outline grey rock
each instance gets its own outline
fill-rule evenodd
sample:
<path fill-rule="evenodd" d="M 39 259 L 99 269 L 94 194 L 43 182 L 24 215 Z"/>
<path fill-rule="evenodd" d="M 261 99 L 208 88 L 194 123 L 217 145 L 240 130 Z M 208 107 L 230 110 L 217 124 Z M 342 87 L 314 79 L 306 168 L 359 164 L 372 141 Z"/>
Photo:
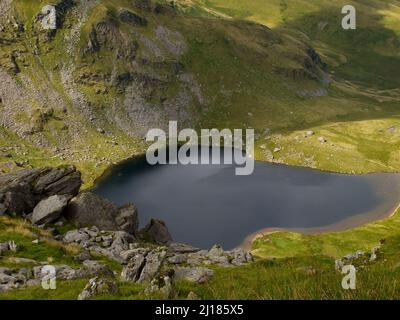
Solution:
<path fill-rule="evenodd" d="M 6 274 L 7 275 L 11 275 L 12 271 L 10 268 L 2 267 L 0 267 L 0 273 Z"/>
<path fill-rule="evenodd" d="M 95 226 L 102 230 L 113 231 L 123 230 L 135 234 L 137 231 L 138 220 L 137 219 L 137 212 L 135 207 L 131 205 L 120 207 L 108 200 L 89 192 L 84 192 L 71 200 L 65 211 L 65 217 L 73 222 L 79 227 L 88 227 Z"/>
<path fill-rule="evenodd" d="M 65 215 L 68 220 L 72 220 L 78 227 L 88 227 L 95 226 L 103 230 L 118 230 L 118 227 L 115 221 L 115 217 L 118 213 L 118 207 L 113 203 L 94 194 L 89 192 L 85 192 L 72 199 L 67 207 Z"/>
<path fill-rule="evenodd" d="M 226 266 L 230 264 L 230 259 L 228 255 L 223 249 L 220 245 L 214 245 L 210 250 L 207 255 L 207 257 L 210 261 L 210 263 L 218 264 L 224 266 Z"/>
<path fill-rule="evenodd" d="M 241 248 L 237 248 L 229 252 L 229 253 L 232 257 L 231 264 L 236 265 L 242 265 L 253 261 L 253 257 L 250 252 L 247 251 Z"/>
<path fill-rule="evenodd" d="M 107 249 L 99 247 L 94 246 L 90 249 L 108 258 L 121 264 L 125 263 L 124 259 L 123 259 L 117 254 Z"/>
<path fill-rule="evenodd" d="M 199 265 L 204 264 L 204 263 L 207 259 L 208 251 L 204 250 L 202 250 L 197 252 L 188 254 L 187 264 L 192 265 Z"/>
<path fill-rule="evenodd" d="M 119 227 L 119 229 L 126 232 L 136 236 L 138 232 L 139 222 L 138 217 L 138 213 L 137 209 L 134 205 L 130 204 L 129 204 L 119 208 L 119 212 L 117 216 L 116 217 L 116 221 Z"/>
<path fill-rule="evenodd" d="M 57 265 L 59 266 L 55 266 L 56 270 L 57 279 L 64 280 L 72 280 L 77 279 L 81 277 L 79 273 L 76 269 L 71 268 L 70 266 L 64 265 Z"/>
<path fill-rule="evenodd" d="M 32 169 L 26 169 L 4 175 L 0 177 L 0 202 L 6 210 L 20 215 L 31 213 L 36 205 L 42 200 L 54 195 L 70 195 L 74 196 L 78 193 L 82 183 L 81 178 L 81 174 L 72 166 L 67 167 Z"/>
<path fill-rule="evenodd" d="M 165 258 L 167 252 L 163 251 L 161 252 L 150 252 L 146 257 L 146 263 L 144 267 L 138 280 L 139 283 L 146 282 L 150 282 L 158 273 Z"/>
<path fill-rule="evenodd" d="M 47 224 L 55 221 L 59 219 L 63 210 L 64 210 L 67 205 L 69 200 L 70 200 L 71 196 L 67 195 L 55 195 L 45 199 L 38 203 L 38 205 L 34 208 L 33 213 L 31 217 L 31 223 L 38 225 Z"/>
<path fill-rule="evenodd" d="M 3 274 L 5 273 L 0 273 L 0 284 L 4 284 L 15 283 L 18 281 L 17 278 L 11 275 Z"/>
<path fill-rule="evenodd" d="M 159 243 L 164 244 L 168 244 L 172 242 L 172 238 L 165 223 L 166 222 L 160 221 L 162 220 L 151 219 L 151 220 L 141 232 L 142 235 L 145 239 L 153 241 Z"/>
<path fill-rule="evenodd" d="M 117 254 L 118 254 L 122 251 L 130 249 L 129 248 L 129 244 L 136 240 L 135 239 L 132 235 L 131 235 L 123 231 L 118 231 L 114 233 L 114 239 L 110 248 L 110 252 L 111 251 Z"/>
<path fill-rule="evenodd" d="M 77 272 L 77 276 L 80 278 L 87 278 L 91 277 L 98 276 L 114 277 L 113 271 L 111 269 L 97 261 L 90 260 L 86 260 L 83 264 L 83 268 L 79 269 Z"/>
<path fill-rule="evenodd" d="M 135 282 L 139 280 L 140 276 L 146 262 L 145 257 L 144 255 L 139 254 L 131 258 L 130 262 L 123 269 L 121 275 L 121 279 L 124 281 Z"/>
<path fill-rule="evenodd" d="M 119 254 L 123 260 L 127 262 L 129 261 L 133 258 L 139 255 L 146 256 L 149 251 L 149 249 L 143 248 L 138 248 L 136 249 L 131 249 L 120 252 Z"/>
<path fill-rule="evenodd" d="M 95 296 L 100 295 L 107 294 L 116 295 L 119 291 L 117 283 L 113 280 L 104 278 L 96 277 L 91 279 L 90 279 L 88 283 L 78 297 L 78 300 L 87 300 Z"/>
<path fill-rule="evenodd" d="M 68 243 L 74 243 L 72 242 L 79 243 L 83 241 L 88 241 L 90 238 L 90 236 L 85 232 L 81 230 L 71 230 L 66 233 L 64 237 L 64 241 Z"/>
<path fill-rule="evenodd" d="M 197 267 L 193 268 L 184 268 L 176 270 L 175 274 L 176 278 L 198 283 L 204 283 L 208 281 L 213 275 L 214 271 L 210 269 L 202 267 Z"/>

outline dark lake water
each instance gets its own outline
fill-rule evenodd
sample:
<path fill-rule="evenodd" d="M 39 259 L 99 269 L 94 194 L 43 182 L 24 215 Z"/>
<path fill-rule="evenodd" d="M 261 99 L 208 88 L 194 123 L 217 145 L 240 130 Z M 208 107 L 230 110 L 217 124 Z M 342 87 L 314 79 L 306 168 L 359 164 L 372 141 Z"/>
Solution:
<path fill-rule="evenodd" d="M 151 218 L 157 218 L 165 221 L 175 241 L 188 243 L 203 248 L 208 248 L 217 243 L 228 249 L 238 246 L 251 234 L 266 228 L 279 228 L 292 229 L 304 232 L 315 232 L 331 230 L 340 230 L 356 226 L 382 218 L 390 213 L 397 205 L 400 199 L 398 174 L 345 175 L 329 173 L 303 168 L 257 162 L 252 176 L 236 176 L 233 165 L 175 165 L 153 166 L 148 165 L 145 158 L 132 159 L 115 167 L 99 180 L 94 192 L 119 204 L 131 202 L 138 206 L 141 225 L 145 225 Z"/>

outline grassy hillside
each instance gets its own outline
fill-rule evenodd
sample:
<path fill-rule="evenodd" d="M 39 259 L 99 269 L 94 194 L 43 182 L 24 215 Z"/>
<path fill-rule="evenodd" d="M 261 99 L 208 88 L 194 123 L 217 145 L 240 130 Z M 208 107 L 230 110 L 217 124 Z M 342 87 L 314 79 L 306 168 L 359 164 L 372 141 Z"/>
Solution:
<path fill-rule="evenodd" d="M 57 0 L 60 24 L 56 32 L 47 32 L 40 29 L 36 18 L 44 2 L 37 0 L 7 1 L 0 8 L 2 28 L 0 34 L 0 171 L 5 172 L 28 166 L 74 164 L 83 172 L 86 188 L 111 164 L 144 151 L 143 136 L 150 127 L 166 127 L 167 120 L 179 120 L 180 125 L 198 128 L 256 128 L 256 159 L 311 167 L 341 172 L 398 172 L 400 168 L 400 75 L 395 71 L 400 69 L 400 0 L 352 0 L 357 9 L 357 30 L 341 30 L 341 7 L 349 1 L 335 0 L 192 0 L 154 1 L 103 0 L 90 2 Z M 178 282 L 178 298 L 185 298 L 191 290 L 204 299 L 209 298 L 299 298 L 304 299 L 399 298 L 398 278 L 400 262 L 397 256 L 400 231 L 398 211 L 394 217 L 346 232 L 312 235 L 279 232 L 257 238 L 253 250 L 259 261 L 249 266 L 232 269 L 218 269 L 214 278 L 203 287 Z M 383 254 L 376 262 L 366 266 L 358 275 L 359 290 L 352 292 L 343 291 L 340 286 L 342 276 L 334 270 L 334 259 L 358 250 L 369 250 L 381 242 Z M 32 236 L 17 224 L 0 220 L 1 237 L 21 241 L 26 245 L 25 256 L 71 264 L 72 249 L 44 242 L 39 249 L 31 245 Z M 0 298 L 75 298 L 87 281 L 80 280 L 63 284 L 51 295 L 37 287 L 1 294 Z M 108 298 L 141 298 L 141 287 L 121 284 L 121 296 Z M 137 17 L 132 21 L 120 14 L 125 10 Z M 5 258 L 0 263 L 8 265 L 15 263 Z M 327 142 L 317 141 L 323 136 Z M 312 129 L 313 135 L 305 134 Z"/>

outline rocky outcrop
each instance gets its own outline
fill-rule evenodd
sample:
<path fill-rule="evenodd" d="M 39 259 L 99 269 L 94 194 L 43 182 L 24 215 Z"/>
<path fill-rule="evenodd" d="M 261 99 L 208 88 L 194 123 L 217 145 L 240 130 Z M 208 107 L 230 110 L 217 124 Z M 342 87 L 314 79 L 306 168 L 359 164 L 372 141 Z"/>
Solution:
<path fill-rule="evenodd" d="M 145 228 L 140 231 L 141 237 L 149 241 L 151 241 L 162 244 L 168 244 L 172 242 L 172 237 L 169 232 L 165 222 L 161 221 L 162 220 L 151 219 L 151 220 L 145 227 Z"/>
<path fill-rule="evenodd" d="M 8 290 L 31 286 L 37 286 L 41 284 L 44 276 L 48 274 L 47 272 L 42 272 L 45 263 L 38 263 L 33 260 L 21 261 L 22 262 L 36 264 L 34 267 L 24 267 L 19 269 L 15 268 L 8 268 L 0 267 L 0 293 Z M 96 261 L 88 260 L 83 263 L 82 267 L 75 269 L 66 265 L 54 265 L 56 280 L 71 280 L 98 277 L 113 278 L 114 274 L 108 267 Z"/>
<path fill-rule="evenodd" d="M 371 252 L 366 252 L 359 250 L 357 252 L 349 254 L 339 259 L 335 260 L 335 270 L 339 272 L 341 272 L 344 266 L 349 265 L 353 265 L 358 270 L 362 269 L 367 265 L 371 263 L 376 261 L 379 257 L 381 253 L 381 245 L 379 245 L 371 249 Z"/>
<path fill-rule="evenodd" d="M 71 200 L 65 212 L 65 217 L 79 227 L 88 227 L 95 226 L 102 230 L 114 231 L 121 230 L 136 235 L 138 230 L 138 216 L 136 208 L 132 205 L 128 205 L 121 207 L 119 207 L 110 201 L 102 198 L 90 192 L 85 192 Z"/>
<path fill-rule="evenodd" d="M 25 214 L 30 214 L 38 203 L 42 200 L 54 195 L 69 195 L 73 196 L 77 195 L 82 184 L 81 175 L 72 165 L 67 167 L 32 169 L 26 169 L 5 175 L 0 177 L 0 203 L 5 210 L 11 213 L 15 213 L 20 215 Z"/>

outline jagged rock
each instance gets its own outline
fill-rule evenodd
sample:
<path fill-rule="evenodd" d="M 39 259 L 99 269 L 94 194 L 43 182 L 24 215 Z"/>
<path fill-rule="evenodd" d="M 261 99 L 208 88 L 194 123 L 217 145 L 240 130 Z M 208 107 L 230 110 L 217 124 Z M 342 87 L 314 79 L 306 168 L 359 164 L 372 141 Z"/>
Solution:
<path fill-rule="evenodd" d="M 207 255 L 207 258 L 213 263 L 219 264 L 220 265 L 225 266 L 229 265 L 230 261 L 230 259 L 228 255 L 223 249 L 220 245 L 214 245 L 210 250 Z"/>
<path fill-rule="evenodd" d="M 143 248 L 138 248 L 134 249 L 131 249 L 120 252 L 119 254 L 122 259 L 127 262 L 139 255 L 141 255 L 146 256 L 149 251 L 149 249 Z"/>
<path fill-rule="evenodd" d="M 135 239 L 132 235 L 126 232 L 122 231 L 118 231 L 114 233 L 114 239 L 111 245 L 110 250 L 115 253 L 119 255 L 121 251 L 128 250 L 129 248 L 129 244 L 132 243 Z"/>
<path fill-rule="evenodd" d="M 139 224 L 138 213 L 137 209 L 134 205 L 130 204 L 129 204 L 119 208 L 119 213 L 116 218 L 116 221 L 119 227 L 119 229 L 134 235 L 136 236 L 138 232 Z"/>
<path fill-rule="evenodd" d="M 40 225 L 47 224 L 55 221 L 59 219 L 63 210 L 64 210 L 68 203 L 71 197 L 70 195 L 55 195 L 41 201 L 34 209 L 33 213 L 30 219 L 33 224 Z"/>
<path fill-rule="evenodd" d="M 79 243 L 83 241 L 86 241 L 90 239 L 90 237 L 87 233 L 82 230 L 71 230 L 66 233 L 63 240 L 68 243 L 74 243 L 72 242 Z"/>
<path fill-rule="evenodd" d="M 208 251 L 204 250 L 200 250 L 200 251 L 193 253 L 189 253 L 188 255 L 187 264 L 192 265 L 199 265 L 204 264 L 204 263 L 207 259 L 207 257 Z"/>
<path fill-rule="evenodd" d="M 135 26 L 146 26 L 147 24 L 147 20 L 144 18 L 131 11 L 125 9 L 121 9 L 118 13 L 118 17 L 121 21 L 129 24 Z"/>
<path fill-rule="evenodd" d="M 151 221 L 146 225 L 144 229 L 140 232 L 145 239 L 148 240 L 163 244 L 168 244 L 172 242 L 172 238 L 165 223 L 166 222 L 160 221 L 162 220 L 151 219 Z"/>
<path fill-rule="evenodd" d="M 36 205 L 42 200 L 54 195 L 70 195 L 74 196 L 78 193 L 81 186 L 81 174 L 72 166 L 67 167 L 34 169 L 26 169 L 5 175 L 0 177 L 0 202 L 7 211 L 18 214 L 27 214 L 31 213 Z"/>
<path fill-rule="evenodd" d="M 158 273 L 160 270 L 162 264 L 166 255 L 166 251 L 163 251 L 159 252 L 151 252 L 147 254 L 145 264 L 138 280 L 139 283 L 151 281 Z"/>
<path fill-rule="evenodd" d="M 72 199 L 66 209 L 65 214 L 66 218 L 72 221 L 79 227 L 88 227 L 95 226 L 102 230 L 114 231 L 121 230 L 128 232 L 132 234 L 136 234 L 138 224 L 137 211 L 135 207 L 131 205 L 119 207 L 110 201 L 102 198 L 99 196 L 89 192 L 85 192 Z"/>
<path fill-rule="evenodd" d="M 90 249 L 104 256 L 121 264 L 125 263 L 124 259 L 123 259 L 117 254 L 111 251 L 104 248 L 93 246 L 95 247 L 91 247 Z"/>
<path fill-rule="evenodd" d="M 17 282 L 17 278 L 14 277 L 10 275 L 8 275 L 4 273 L 0 273 L 0 284 L 6 284 L 13 283 Z"/>
<path fill-rule="evenodd" d="M 214 272 L 213 270 L 207 268 L 201 267 L 197 267 L 193 268 L 184 268 L 176 270 L 175 274 L 176 278 L 180 279 L 184 279 L 191 282 L 201 283 L 205 283 L 206 282 L 213 276 Z"/>
<path fill-rule="evenodd" d="M 231 264 L 236 265 L 242 265 L 253 261 L 253 257 L 250 252 L 247 251 L 241 248 L 237 248 L 229 252 L 229 253 L 232 257 L 232 259 Z"/>
<path fill-rule="evenodd" d="M 117 283 L 113 280 L 108 279 L 104 278 L 96 277 L 91 279 L 90 279 L 88 283 L 78 297 L 78 300 L 87 300 L 97 295 L 109 294 L 114 295 L 118 294 L 119 289 Z"/>
<path fill-rule="evenodd" d="M 121 275 L 121 279 L 124 281 L 135 282 L 139 280 L 140 276 L 146 261 L 145 260 L 145 256 L 141 254 L 135 255 L 137 256 L 132 257 L 130 262 L 123 269 Z"/>

